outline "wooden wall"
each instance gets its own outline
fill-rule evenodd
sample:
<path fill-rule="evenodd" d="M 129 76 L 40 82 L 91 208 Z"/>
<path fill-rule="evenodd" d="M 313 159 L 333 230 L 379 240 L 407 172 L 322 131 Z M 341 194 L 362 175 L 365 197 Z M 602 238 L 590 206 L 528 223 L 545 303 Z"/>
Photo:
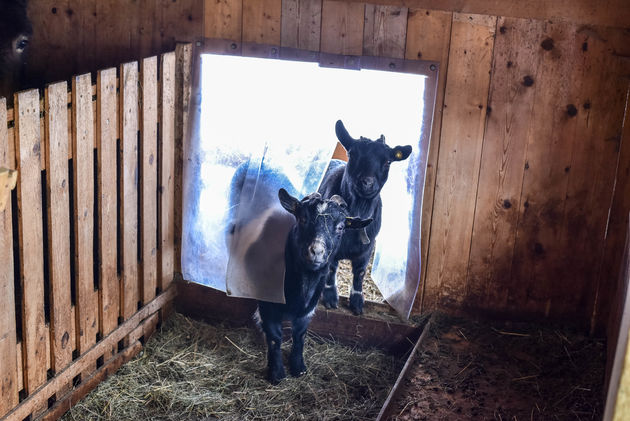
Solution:
<path fill-rule="evenodd" d="M 112 66 L 116 67 L 122 63 L 174 50 L 176 42 L 190 41 L 201 35 L 203 22 L 203 2 L 196 0 L 30 0 L 28 13 L 34 27 L 34 33 L 29 47 L 30 55 L 28 62 L 27 78 L 32 86 L 64 79 L 74 74 L 79 74 Z"/>
<path fill-rule="evenodd" d="M 9 204 L 0 210 L 0 364 L 1 399 L 0 420 L 55 419 L 122 364 L 138 353 L 161 319 L 170 313 L 176 293 L 172 284 L 175 269 L 176 153 L 176 143 L 181 137 L 185 93 L 189 91 L 191 44 L 177 46 L 176 51 L 121 65 L 119 78 L 115 67 L 71 77 L 71 84 L 64 81 L 47 85 L 42 94 L 35 88 L 15 94 L 14 108 L 6 110 L 6 99 L 0 98 L 0 165 L 18 172 L 18 182 Z"/>
<path fill-rule="evenodd" d="M 619 27 L 619 17 L 630 17 L 628 6 L 618 1 L 617 14 L 598 14 L 584 1 L 541 9 L 538 2 L 504 4 L 493 10 L 488 2 L 473 2 L 458 10 L 456 2 L 389 1 L 387 6 L 351 1 L 283 0 L 227 0 L 206 2 L 203 36 L 246 42 L 261 42 L 341 54 L 390 56 L 441 61 L 441 73 L 428 170 L 423 221 L 424 275 L 416 310 L 441 309 L 456 312 L 489 314 L 503 317 L 569 319 L 586 326 L 606 323 L 612 282 L 617 276 L 624 230 L 607 230 L 611 203 L 615 218 L 628 210 L 619 187 L 629 174 L 617 174 L 617 162 L 624 151 L 621 133 L 630 73 L 630 31 Z M 619 186 L 613 203 L 613 193 L 616 179 Z"/>
<path fill-rule="evenodd" d="M 30 0 L 35 29 L 31 66 L 31 73 L 59 77 L 90 67 L 155 53 L 175 41 L 203 37 L 278 45 L 341 54 L 376 55 L 441 61 L 441 71 L 430 152 L 423 215 L 423 282 L 417 300 L 417 311 L 440 309 L 457 313 L 484 314 L 504 317 L 570 320 L 586 327 L 604 327 L 614 295 L 630 202 L 630 150 L 628 134 L 621 136 L 630 76 L 630 4 L 623 0 L 607 0 L 596 4 L 585 0 L 542 1 L 380 0 L 376 2 L 316 0 L 190 0 L 47 1 Z"/>

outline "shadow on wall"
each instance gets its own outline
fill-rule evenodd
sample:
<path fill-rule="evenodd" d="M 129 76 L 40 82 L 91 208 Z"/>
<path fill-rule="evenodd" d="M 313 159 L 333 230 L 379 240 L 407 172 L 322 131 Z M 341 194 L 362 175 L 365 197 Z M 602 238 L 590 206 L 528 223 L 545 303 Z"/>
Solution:
<path fill-rule="evenodd" d="M 87 0 L 64 2 L 52 2 L 48 0 L 29 0 L 28 13 L 34 29 L 31 44 L 31 51 L 25 71 L 26 87 L 41 87 L 45 84 L 67 79 L 72 76 L 92 72 L 174 50 L 177 42 L 190 42 L 203 35 L 203 2 L 195 0 L 164 1 L 160 0 L 131 1 L 127 0 Z"/>

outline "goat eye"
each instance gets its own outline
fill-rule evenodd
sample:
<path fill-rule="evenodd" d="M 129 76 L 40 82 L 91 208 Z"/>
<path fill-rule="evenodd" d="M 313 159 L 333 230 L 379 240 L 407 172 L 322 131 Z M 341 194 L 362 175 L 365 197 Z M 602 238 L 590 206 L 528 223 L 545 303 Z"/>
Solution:
<path fill-rule="evenodd" d="M 27 46 L 28 44 L 28 40 L 26 39 L 20 39 L 16 44 L 16 49 L 18 52 L 22 52 Z"/>

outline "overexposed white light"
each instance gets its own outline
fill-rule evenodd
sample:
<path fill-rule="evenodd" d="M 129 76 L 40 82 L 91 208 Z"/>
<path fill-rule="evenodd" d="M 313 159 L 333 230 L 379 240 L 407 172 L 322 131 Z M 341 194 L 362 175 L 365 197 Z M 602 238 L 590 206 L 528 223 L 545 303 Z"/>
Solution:
<path fill-rule="evenodd" d="M 335 122 L 341 118 L 352 137 L 364 136 L 375 139 L 384 134 L 388 145 L 412 145 L 416 154 L 422 127 L 425 78 L 421 75 L 369 70 L 360 71 L 321 67 L 316 63 L 202 54 L 201 93 L 202 102 L 199 124 L 199 158 L 201 162 L 200 176 L 203 185 L 199 189 L 199 219 L 195 224 L 209 246 L 203 255 L 212 260 L 213 273 L 199 273 L 194 280 L 225 291 L 225 278 L 219 277 L 227 263 L 226 251 L 221 248 L 224 242 L 223 225 L 227 213 L 230 178 L 239 164 L 250 158 L 258 159 L 265 153 L 265 161 L 281 168 L 302 196 L 316 188 L 319 181 L 307 183 L 304 179 L 314 163 L 329 161 L 337 141 L 334 129 Z M 373 277 L 386 298 L 404 282 L 411 214 L 413 206 L 413 178 L 405 163 L 392 163 L 389 180 L 383 191 L 383 225 L 377 241 L 378 267 L 373 268 Z"/>

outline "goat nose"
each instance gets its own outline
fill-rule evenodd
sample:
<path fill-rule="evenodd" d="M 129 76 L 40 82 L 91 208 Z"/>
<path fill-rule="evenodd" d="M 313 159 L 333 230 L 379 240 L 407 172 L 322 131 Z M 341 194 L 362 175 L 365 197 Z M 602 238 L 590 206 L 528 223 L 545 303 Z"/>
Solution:
<path fill-rule="evenodd" d="M 363 177 L 361 181 L 364 188 L 370 188 L 374 185 L 375 181 L 375 178 L 373 177 Z"/>
<path fill-rule="evenodd" d="M 323 257 L 325 253 L 325 245 L 320 241 L 315 241 L 308 247 L 309 257 L 314 261 L 319 261 L 323 260 Z"/>

